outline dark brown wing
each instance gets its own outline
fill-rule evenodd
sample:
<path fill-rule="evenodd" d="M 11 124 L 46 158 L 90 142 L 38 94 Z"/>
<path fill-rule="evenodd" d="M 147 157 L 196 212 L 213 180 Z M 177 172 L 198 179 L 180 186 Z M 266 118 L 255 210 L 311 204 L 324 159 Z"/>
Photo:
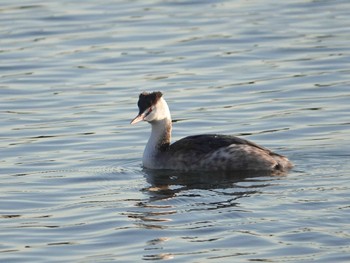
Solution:
<path fill-rule="evenodd" d="M 195 152 L 204 154 L 209 153 L 218 149 L 222 147 L 226 147 L 233 144 L 239 145 L 247 145 L 258 148 L 270 154 L 274 154 L 269 150 L 254 143 L 244 139 L 239 138 L 234 136 L 226 135 L 205 134 L 203 135 L 199 135 L 189 136 L 179 140 L 174 143 L 170 145 L 169 150 L 174 153 L 182 151 L 189 152 Z"/>

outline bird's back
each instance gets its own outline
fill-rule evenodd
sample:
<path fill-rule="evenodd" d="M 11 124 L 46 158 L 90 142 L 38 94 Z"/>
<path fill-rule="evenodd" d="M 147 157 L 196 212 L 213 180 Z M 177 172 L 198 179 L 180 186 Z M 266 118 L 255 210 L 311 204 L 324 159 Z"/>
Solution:
<path fill-rule="evenodd" d="M 166 169 L 187 170 L 211 170 L 215 171 L 244 170 L 259 170 L 263 171 L 286 170 L 293 166 L 286 157 L 275 153 L 250 141 L 233 136 L 225 135 L 205 134 L 201 135 L 188 136 L 172 144 L 158 156 L 159 165 Z"/>

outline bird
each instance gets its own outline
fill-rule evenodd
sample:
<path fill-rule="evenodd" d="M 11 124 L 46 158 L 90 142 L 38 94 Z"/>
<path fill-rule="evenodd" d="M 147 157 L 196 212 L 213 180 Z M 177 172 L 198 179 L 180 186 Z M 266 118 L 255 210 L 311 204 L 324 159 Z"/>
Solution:
<path fill-rule="evenodd" d="M 152 92 L 142 92 L 139 96 L 138 102 L 139 114 L 129 123 L 134 124 L 145 121 L 151 124 L 151 133 L 143 154 L 142 163 L 144 168 L 158 170 L 163 169 L 167 170 L 190 171 L 262 171 L 267 172 L 282 171 L 286 171 L 292 168 L 293 164 L 285 156 L 275 153 L 268 149 L 258 145 L 251 141 L 230 135 L 210 134 L 193 135 L 181 139 L 171 144 L 172 124 L 171 114 L 167 103 L 162 92 L 158 91 Z"/>

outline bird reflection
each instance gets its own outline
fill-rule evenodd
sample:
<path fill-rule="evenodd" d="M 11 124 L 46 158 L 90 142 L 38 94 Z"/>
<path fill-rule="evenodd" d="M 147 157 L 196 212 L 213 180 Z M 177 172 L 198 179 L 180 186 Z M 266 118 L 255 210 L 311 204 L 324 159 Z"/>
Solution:
<path fill-rule="evenodd" d="M 181 204 L 176 203 L 179 201 L 177 197 L 181 195 L 181 202 L 192 203 L 195 197 L 197 205 L 188 208 L 188 212 L 198 210 L 207 210 L 220 209 L 238 206 L 240 198 L 250 196 L 261 192 L 263 188 L 271 184 L 271 180 L 274 178 L 271 173 L 254 173 L 245 171 L 232 173 L 204 172 L 199 173 L 162 170 L 152 170 L 144 169 L 143 172 L 149 185 L 150 186 L 141 190 L 148 195 L 147 199 L 140 201 L 135 204 L 136 209 L 128 214 L 129 218 L 137 219 L 137 223 L 144 228 L 166 228 L 166 222 L 171 221 L 171 215 L 176 214 L 178 210 L 182 210 Z M 213 197 L 208 200 L 207 192 Z M 203 189 L 208 191 L 203 195 Z"/>
<path fill-rule="evenodd" d="M 183 172 L 168 170 L 153 170 L 145 169 L 143 170 L 146 180 L 151 186 L 143 190 L 147 191 L 150 196 L 150 202 L 174 197 L 176 194 L 185 190 L 198 189 L 206 190 L 225 189 L 229 189 L 240 188 L 239 192 L 231 191 L 231 193 L 237 196 L 258 193 L 260 188 L 267 186 L 276 175 L 281 176 L 285 173 L 276 173 L 256 171 L 214 172 Z M 248 183 L 244 186 L 238 185 L 245 182 Z M 245 191 L 241 191 L 243 187 Z"/>
<path fill-rule="evenodd" d="M 166 249 L 168 241 L 172 239 L 171 235 L 169 231 L 180 224 L 184 224 L 190 228 L 200 228 L 202 224 L 211 224 L 212 216 L 218 215 L 222 216 L 224 214 L 229 217 L 239 217 L 240 213 L 244 212 L 244 208 L 240 207 L 240 199 L 245 198 L 262 192 L 264 188 L 272 184 L 276 179 L 275 174 L 256 172 L 212 173 L 214 172 L 186 172 L 159 170 L 152 170 L 144 169 L 143 172 L 146 180 L 149 186 L 140 190 L 149 197 L 137 202 L 134 207 L 133 211 L 129 211 L 128 217 L 134 219 L 137 226 L 141 228 L 155 230 L 155 236 L 149 236 L 153 238 L 145 243 L 145 251 L 144 260 L 155 260 L 172 258 L 177 255 L 170 253 Z M 219 212 L 211 214 L 210 210 L 215 210 Z"/>

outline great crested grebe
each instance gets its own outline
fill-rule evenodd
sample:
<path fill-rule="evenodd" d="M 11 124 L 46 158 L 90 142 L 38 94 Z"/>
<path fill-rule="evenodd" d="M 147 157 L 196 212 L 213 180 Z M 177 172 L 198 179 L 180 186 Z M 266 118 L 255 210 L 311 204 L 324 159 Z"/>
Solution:
<path fill-rule="evenodd" d="M 165 169 L 189 171 L 247 171 L 251 170 L 262 171 L 284 171 L 291 168 L 292 164 L 286 157 L 273 152 L 252 142 L 234 136 L 224 135 L 209 134 L 189 136 L 170 144 L 171 138 L 172 122 L 169 108 L 160 91 L 150 93 L 144 92 L 139 95 L 138 105 L 139 113 L 131 122 L 131 125 L 141 121 L 146 121 L 150 123 L 152 127 L 151 134 L 144 151 L 143 156 L 143 167 L 151 169 Z"/>

